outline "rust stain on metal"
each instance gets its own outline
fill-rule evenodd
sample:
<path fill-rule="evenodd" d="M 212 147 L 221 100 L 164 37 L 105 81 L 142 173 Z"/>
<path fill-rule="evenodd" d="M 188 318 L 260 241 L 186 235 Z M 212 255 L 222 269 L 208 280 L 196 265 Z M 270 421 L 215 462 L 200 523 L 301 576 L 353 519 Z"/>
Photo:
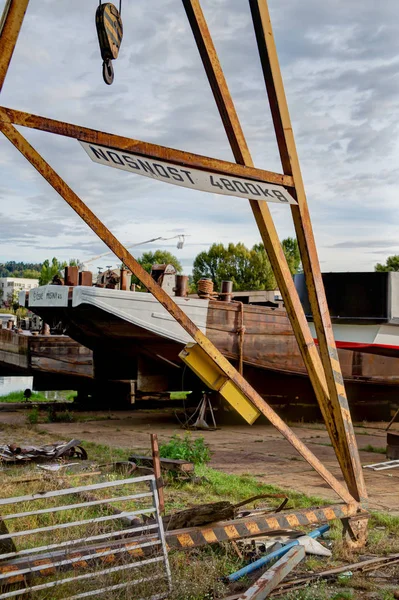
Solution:
<path fill-rule="evenodd" d="M 249 521 L 248 520 L 245 524 L 246 527 L 250 533 L 255 534 L 261 533 L 260 529 L 257 523 Z"/>
<path fill-rule="evenodd" d="M 318 522 L 318 519 L 316 515 L 312 510 L 308 511 L 307 515 L 309 522 L 309 524 L 313 524 Z"/>
<path fill-rule="evenodd" d="M 182 547 L 188 548 L 187 547 L 195 546 L 195 544 L 193 540 L 189 534 L 181 534 L 177 536 L 177 538 Z"/>
<path fill-rule="evenodd" d="M 210 528 L 211 529 L 207 529 L 203 530 L 203 533 L 204 537 L 208 543 L 213 543 L 218 541 L 216 536 L 213 530 Z"/>
<path fill-rule="evenodd" d="M 0 107 L 0 121 L 48 132 L 83 141 L 139 154 L 145 157 L 155 158 L 183 166 L 212 171 L 219 174 L 232 175 L 291 187 L 293 182 L 292 177 L 259 169 L 204 156 L 162 146 L 96 130 L 43 117 L 4 107 Z"/>
<path fill-rule="evenodd" d="M 0 22 L 0 92 L 1 90 L 9 67 L 16 43 L 23 21 L 25 13 L 30 0 L 7 0 L 3 12 Z"/>
<path fill-rule="evenodd" d="M 0 570 L 1 573 L 5 574 L 9 573 L 12 574 L 13 571 L 18 571 L 19 567 L 16 565 L 3 565 Z M 11 576 L 7 579 L 7 584 L 19 583 L 20 582 L 24 581 L 24 576 L 22 575 L 18 575 L 13 577 Z"/>
<path fill-rule="evenodd" d="M 225 530 L 228 537 L 231 538 L 236 539 L 240 537 L 240 536 L 237 530 L 234 525 L 229 525 L 225 527 Z"/>
<path fill-rule="evenodd" d="M 294 223 L 304 269 L 305 277 L 320 350 L 321 359 L 327 383 L 329 398 L 320 398 L 319 403 L 340 465 L 351 494 L 359 501 L 367 500 L 367 492 L 344 387 L 341 383 L 342 377 L 339 361 L 333 359 L 337 353 L 317 253 L 303 181 L 277 54 L 267 2 L 263 0 L 249 0 L 262 68 L 283 169 L 284 173 L 294 177 L 295 194 L 298 204 L 291 208 Z"/>
<path fill-rule="evenodd" d="M 56 573 L 56 568 L 54 567 L 48 567 L 40 571 L 43 576 L 45 576 L 52 575 Z M 33 560 L 32 563 L 34 566 L 47 565 L 50 563 L 47 559 L 42 559 L 40 560 Z"/>
<path fill-rule="evenodd" d="M 292 527 L 296 527 L 301 525 L 300 524 L 296 515 L 289 515 L 287 518 L 287 520 Z"/>

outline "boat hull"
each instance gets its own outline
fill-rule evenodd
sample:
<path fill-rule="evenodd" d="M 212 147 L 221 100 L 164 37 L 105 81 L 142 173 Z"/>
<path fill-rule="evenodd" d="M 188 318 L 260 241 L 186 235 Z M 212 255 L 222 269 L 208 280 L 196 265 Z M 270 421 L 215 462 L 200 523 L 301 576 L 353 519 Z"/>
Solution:
<path fill-rule="evenodd" d="M 28 307 L 52 325 L 62 322 L 65 333 L 93 351 L 95 379 L 99 382 L 114 380 L 135 380 L 138 395 L 160 394 L 171 390 L 203 388 L 203 384 L 185 368 L 179 357 L 179 352 L 192 339 L 158 302 L 149 294 L 94 288 L 75 287 L 55 303 L 53 294 L 48 302 L 44 293 L 41 301 L 31 301 L 33 289 L 28 300 Z M 258 392 L 274 404 L 314 403 L 315 399 L 290 321 L 284 309 L 261 306 L 186 298 L 176 298 L 177 302 L 223 354 L 237 365 L 242 354 L 245 376 Z M 361 352 L 356 349 L 339 348 L 338 353 L 350 402 L 381 402 L 396 397 L 399 384 L 399 357 Z"/>

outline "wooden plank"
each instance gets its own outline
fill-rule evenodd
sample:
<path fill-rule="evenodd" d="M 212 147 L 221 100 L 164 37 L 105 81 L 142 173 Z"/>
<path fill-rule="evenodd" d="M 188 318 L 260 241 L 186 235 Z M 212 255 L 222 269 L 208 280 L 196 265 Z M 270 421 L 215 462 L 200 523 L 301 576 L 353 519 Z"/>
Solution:
<path fill-rule="evenodd" d="M 239 596 L 239 600 L 265 600 L 268 596 L 280 583 L 305 557 L 305 550 L 303 546 L 297 546 L 292 548 L 270 568 L 266 570 L 263 574 L 246 592 Z"/>
<path fill-rule="evenodd" d="M 190 462 L 178 459 L 174 459 L 160 458 L 161 468 L 167 470 L 178 470 L 186 472 L 194 472 L 194 464 Z M 143 466 L 153 468 L 153 458 L 149 456 L 133 455 L 128 460 L 132 462 L 139 463 Z"/>

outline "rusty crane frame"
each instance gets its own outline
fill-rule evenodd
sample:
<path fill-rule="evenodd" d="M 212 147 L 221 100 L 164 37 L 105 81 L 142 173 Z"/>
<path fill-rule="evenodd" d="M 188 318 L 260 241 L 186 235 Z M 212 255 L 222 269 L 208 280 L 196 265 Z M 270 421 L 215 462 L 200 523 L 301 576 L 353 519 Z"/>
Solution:
<path fill-rule="evenodd" d="M 199 376 L 209 383 L 218 378 L 222 383 L 216 387 L 250 424 L 261 413 L 269 420 L 338 495 L 342 502 L 323 510 L 324 520 L 341 518 L 344 524 L 344 535 L 348 545 L 359 546 L 365 543 L 367 528 L 367 493 L 329 314 L 303 182 L 268 9 L 267 0 L 248 0 L 282 166 L 283 173 L 276 173 L 255 168 L 207 23 L 198 0 L 181 0 L 195 39 L 236 163 L 219 160 L 95 130 L 0 106 L 0 130 L 44 178 L 131 271 L 195 341 L 180 354 Z M 284 186 L 298 203 L 290 205 L 301 256 L 318 342 L 317 349 L 299 298 L 267 203 L 256 199 L 248 199 L 266 249 L 335 452 L 345 480 L 346 486 L 333 475 L 199 329 L 173 300 L 151 277 L 111 232 L 21 134 L 15 125 L 36 129 L 174 164 L 220 174 L 246 178 Z M 30 0 L 7 0 L 0 26 L 0 91 L 3 85 L 28 5 Z M 301 524 L 300 511 L 294 512 L 289 524 Z M 280 526 L 277 518 L 275 528 Z"/>

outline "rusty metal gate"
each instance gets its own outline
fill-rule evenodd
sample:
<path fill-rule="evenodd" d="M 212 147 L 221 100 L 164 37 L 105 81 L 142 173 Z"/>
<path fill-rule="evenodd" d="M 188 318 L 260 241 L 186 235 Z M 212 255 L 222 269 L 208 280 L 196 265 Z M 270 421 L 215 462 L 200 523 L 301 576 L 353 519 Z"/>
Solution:
<path fill-rule="evenodd" d="M 146 594 L 146 598 L 153 600 L 167 597 L 171 588 L 171 578 L 162 519 L 160 515 L 155 475 L 112 481 L 16 497 L 0 499 L 0 510 L 4 511 L 9 506 L 13 511 L 16 505 L 23 503 L 24 507 L 33 503 L 61 499 L 61 505 L 4 514 L 1 521 L 8 524 L 36 516 L 52 524 L 43 526 L 16 529 L 0 535 L 0 547 L 4 550 L 0 555 L 1 568 L 6 559 L 12 559 L 10 567 L 0 569 L 0 599 L 13 598 L 69 584 L 78 585 L 98 578 L 102 584 L 95 589 L 87 589 L 63 600 L 73 600 L 92 596 L 99 597 L 106 592 L 132 588 L 149 583 L 158 587 L 157 593 Z M 48 533 L 53 538 L 61 533 L 66 539 L 54 543 L 38 544 L 29 540 L 38 535 L 43 540 Z M 61 577 L 62 571 L 73 570 L 80 567 L 90 568 L 90 572 L 82 574 L 76 572 L 70 577 Z M 51 581 L 35 585 L 29 583 L 35 576 L 50 577 Z M 114 503 L 133 505 L 133 509 L 111 510 Z M 76 520 L 68 520 L 69 510 L 78 511 L 80 518 Z M 111 578 L 120 574 L 126 581 L 115 583 Z M 17 589 L 3 592 L 5 584 L 8 588 L 12 584 L 19 584 Z M 104 498 L 93 497 L 92 492 L 107 492 Z M 24 543 L 26 547 L 19 549 L 9 547 L 19 542 Z M 138 519 L 144 515 L 151 518 L 147 525 Z M 86 501 L 76 503 L 72 495 Z M 132 486 L 142 488 L 135 493 L 131 491 Z M 149 565 L 152 569 L 143 576 L 143 572 Z M 94 506 L 99 516 L 91 515 Z M 109 541 L 119 541 L 116 546 Z M 136 577 L 132 576 L 132 572 L 140 574 Z M 96 533 L 98 526 L 101 533 Z"/>

